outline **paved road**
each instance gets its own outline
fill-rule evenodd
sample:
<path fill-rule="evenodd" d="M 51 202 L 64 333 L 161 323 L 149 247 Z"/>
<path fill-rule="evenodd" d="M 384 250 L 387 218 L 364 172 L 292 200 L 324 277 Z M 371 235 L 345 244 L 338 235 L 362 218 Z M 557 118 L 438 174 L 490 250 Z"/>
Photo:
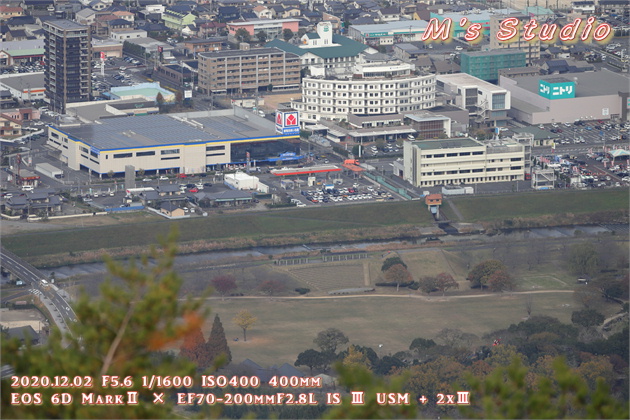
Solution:
<path fill-rule="evenodd" d="M 1 246 L 0 251 L 0 258 L 3 267 L 30 286 L 30 293 L 40 296 L 42 301 L 46 306 L 52 317 L 49 322 L 56 325 L 63 332 L 68 332 L 67 323 L 76 321 L 76 315 L 66 300 L 67 294 L 52 284 L 45 285 L 40 281 L 43 279 L 49 281 L 47 276 L 39 270 Z"/>

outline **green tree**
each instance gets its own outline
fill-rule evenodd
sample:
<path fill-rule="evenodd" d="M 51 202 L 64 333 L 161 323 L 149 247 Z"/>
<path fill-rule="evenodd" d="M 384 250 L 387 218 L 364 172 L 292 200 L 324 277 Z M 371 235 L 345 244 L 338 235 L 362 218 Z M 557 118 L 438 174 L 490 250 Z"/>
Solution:
<path fill-rule="evenodd" d="M 383 263 L 381 269 L 382 272 L 386 272 L 389 268 L 397 264 L 403 265 L 406 268 L 408 268 L 406 264 L 399 256 L 394 256 L 386 259 Z"/>
<path fill-rule="evenodd" d="M 419 288 L 425 293 L 429 294 L 437 290 L 437 281 L 436 277 L 430 276 L 423 276 L 418 280 L 419 284 Z"/>
<path fill-rule="evenodd" d="M 235 32 L 235 36 L 238 42 L 246 42 L 246 43 L 251 41 L 251 36 L 249 32 L 244 28 L 240 28 Z"/>
<path fill-rule="evenodd" d="M 214 277 L 211 281 L 213 288 L 218 291 L 224 301 L 224 296 L 233 291 L 237 289 L 236 280 L 233 275 L 228 274 L 226 275 L 219 275 Z"/>
<path fill-rule="evenodd" d="M 294 32 L 290 29 L 286 28 L 285 30 L 284 28 L 282 35 L 284 40 L 288 42 L 288 41 L 292 39 L 294 35 Z"/>
<path fill-rule="evenodd" d="M 83 294 L 73 306 L 78 322 L 68 324 L 70 333 L 62 333 L 54 327 L 46 343 L 33 347 L 27 344 L 25 348 L 16 340 L 2 340 L 2 364 L 11 366 L 17 376 L 45 376 L 94 377 L 95 381 L 89 391 L 98 394 L 120 394 L 110 387 L 102 387 L 101 375 L 116 375 L 121 378 L 132 377 L 134 383 L 124 391 L 138 391 L 138 405 L 83 405 L 77 402 L 88 388 L 37 388 L 46 403 L 39 405 L 12 405 L 10 401 L 12 390 L 7 380 L 3 380 L 0 390 L 2 398 L 2 418 L 170 418 L 174 416 L 173 405 L 166 399 L 166 404 L 152 404 L 155 390 L 144 389 L 140 378 L 144 375 L 176 376 L 194 376 L 196 372 L 194 364 L 162 352 L 202 325 L 207 312 L 201 309 L 203 299 L 181 299 L 180 292 L 182 280 L 173 270 L 173 263 L 176 252 L 174 233 L 163 241 L 160 250 L 152 249 L 147 256 L 124 266 L 108 258 L 106 263 L 111 277 L 102 284 L 99 296 Z M 50 403 L 52 394 L 67 391 L 76 402 L 66 405 Z M 120 280 L 113 283 L 112 278 Z"/>
<path fill-rule="evenodd" d="M 586 327 L 597 326 L 602 324 L 605 320 L 605 316 L 597 311 L 593 309 L 585 309 L 581 310 L 572 312 L 571 321 L 575 324 L 580 325 Z"/>
<path fill-rule="evenodd" d="M 206 345 L 209 356 L 210 362 L 216 364 L 229 364 L 232 360 L 232 356 L 226 338 L 224 329 L 218 315 L 215 316 L 209 338 Z"/>
<path fill-rule="evenodd" d="M 459 285 L 452 276 L 448 273 L 443 272 L 438 274 L 435 279 L 435 288 L 441 292 L 444 297 L 445 291 L 446 291 L 452 288 L 458 289 Z"/>
<path fill-rule="evenodd" d="M 577 275 L 585 275 L 594 276 L 599 270 L 599 258 L 594 245 L 590 242 L 585 242 L 573 245 L 570 250 L 568 261 L 570 269 Z"/>
<path fill-rule="evenodd" d="M 108 171 L 108 175 L 110 179 L 114 177 L 115 173 L 113 170 L 109 170 L 111 171 Z"/>
<path fill-rule="evenodd" d="M 385 278 L 387 282 L 396 284 L 396 290 L 398 291 L 401 284 L 406 284 L 410 283 L 413 279 L 407 268 L 401 264 L 397 264 L 390 267 L 385 273 Z"/>
<path fill-rule="evenodd" d="M 471 283 L 471 288 L 476 288 L 480 287 L 483 291 L 483 287 L 488 285 L 488 281 L 491 275 L 498 271 L 502 270 L 507 272 L 506 268 L 502 262 L 498 260 L 486 260 L 476 265 L 468 274 L 467 278 Z"/>
<path fill-rule="evenodd" d="M 237 313 L 237 315 L 233 318 L 233 322 L 243 330 L 244 337 L 244 341 L 247 341 L 247 337 L 246 334 L 247 330 L 257 322 L 257 318 L 252 315 L 248 310 L 242 310 Z"/>
<path fill-rule="evenodd" d="M 359 366 L 363 367 L 367 369 L 371 369 L 371 364 L 369 360 L 365 354 L 357 350 L 354 345 L 351 345 L 348 350 L 347 354 L 342 361 L 343 365 L 348 366 Z"/>
<path fill-rule="evenodd" d="M 267 38 L 267 33 L 262 30 L 255 34 L 261 44 L 263 44 L 266 42 Z"/>
<path fill-rule="evenodd" d="M 313 369 L 323 369 L 327 367 L 331 360 L 323 353 L 313 349 L 308 349 L 303 352 L 299 353 L 296 362 L 293 364 L 297 367 L 301 366 L 305 366 L 309 367 L 311 375 L 313 374 Z"/>
<path fill-rule="evenodd" d="M 160 112 L 162 112 L 164 104 L 165 104 L 165 99 L 162 93 L 158 93 L 156 97 L 156 102 L 158 106 Z"/>
<path fill-rule="evenodd" d="M 485 378 L 477 378 L 469 375 L 467 381 L 471 397 L 471 405 L 459 407 L 464 417 L 474 419 L 503 418 L 539 418 L 560 419 L 583 418 L 616 419 L 628 418 L 629 412 L 627 403 L 617 400 L 610 394 L 606 385 L 601 380 L 597 385 L 595 391 L 591 392 L 584 380 L 570 369 L 561 357 L 553 362 L 554 373 L 552 377 L 540 377 L 534 386 L 529 386 L 526 380 L 528 368 L 523 366 L 519 359 L 514 359 L 509 366 L 498 368 Z"/>
<path fill-rule="evenodd" d="M 336 354 L 339 347 L 349 342 L 348 338 L 343 332 L 336 328 L 330 328 L 319 332 L 316 337 L 313 341 L 324 353 L 331 354 Z"/>

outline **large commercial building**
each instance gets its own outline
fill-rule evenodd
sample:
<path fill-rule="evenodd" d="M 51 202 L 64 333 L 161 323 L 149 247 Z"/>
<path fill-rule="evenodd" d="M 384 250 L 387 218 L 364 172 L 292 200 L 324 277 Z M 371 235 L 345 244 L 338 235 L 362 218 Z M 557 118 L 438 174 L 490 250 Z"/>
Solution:
<path fill-rule="evenodd" d="M 524 179 L 526 168 L 526 145 L 514 140 L 494 140 L 487 142 L 482 142 L 469 138 L 455 138 L 442 140 L 406 141 L 403 149 L 404 179 L 417 187 L 427 187 L 439 185 L 458 184 L 468 184 L 511 181 Z"/>
<path fill-rule="evenodd" d="M 499 75 L 499 70 L 509 68 L 518 68 L 525 67 L 526 63 L 526 52 L 519 50 L 493 50 L 489 51 L 467 52 L 462 52 L 460 57 L 461 61 L 461 72 L 466 73 L 485 81 L 492 82 L 498 81 Z"/>
<path fill-rule="evenodd" d="M 326 119 L 339 121 L 348 119 L 350 115 L 369 117 L 374 126 L 387 124 L 383 119 L 396 120 L 399 124 L 402 120 L 402 113 L 435 107 L 435 75 L 415 72 L 415 65 L 396 60 L 387 62 L 365 62 L 356 64 L 352 72 L 331 74 L 324 69 L 311 68 L 311 72 L 315 74 L 304 78 L 302 82 L 302 99 L 291 102 L 293 108 L 300 111 L 302 125 L 317 123 L 321 119 Z"/>
<path fill-rule="evenodd" d="M 529 76 L 514 78 L 500 77 L 500 86 L 510 92 L 512 99 L 512 105 L 509 115 L 516 120 L 532 124 L 541 124 L 557 122 L 572 122 L 576 120 L 617 119 L 627 122 L 630 109 L 630 79 L 627 75 L 613 72 L 603 68 L 600 72 L 590 72 L 570 73 L 559 75 L 541 76 Z"/>
<path fill-rule="evenodd" d="M 124 173 L 127 166 L 134 166 L 136 171 L 141 169 L 146 173 L 199 173 L 211 169 L 219 169 L 232 164 L 243 164 L 249 161 L 275 161 L 284 156 L 283 160 L 299 157 L 299 134 L 277 134 L 274 123 L 236 106 L 229 110 L 192 112 L 183 114 L 153 115 L 100 119 L 98 123 L 67 126 L 50 126 L 48 134 L 47 145 L 58 151 L 60 160 L 74 170 L 87 170 L 101 177 L 111 172 L 118 174 Z"/>
<path fill-rule="evenodd" d="M 226 51 L 198 53 L 199 68 L 198 66 L 199 88 L 204 92 L 222 93 L 237 91 L 250 91 L 262 88 L 276 90 L 300 89 L 300 58 L 295 54 L 275 48 L 261 48 L 261 49 Z"/>
<path fill-rule="evenodd" d="M 67 103 L 89 101 L 91 91 L 91 36 L 90 27 L 78 24 L 68 20 L 45 21 L 44 28 L 46 33 L 45 44 L 46 61 L 45 74 L 45 87 L 50 109 L 63 114 Z"/>
<path fill-rule="evenodd" d="M 479 127 L 490 127 L 506 125 L 508 118 L 508 111 L 511 106 L 511 101 L 510 92 L 504 88 L 497 86 L 465 73 L 457 74 L 436 75 L 438 89 L 444 92 L 448 97 L 447 104 L 455 105 L 469 111 L 471 123 Z"/>

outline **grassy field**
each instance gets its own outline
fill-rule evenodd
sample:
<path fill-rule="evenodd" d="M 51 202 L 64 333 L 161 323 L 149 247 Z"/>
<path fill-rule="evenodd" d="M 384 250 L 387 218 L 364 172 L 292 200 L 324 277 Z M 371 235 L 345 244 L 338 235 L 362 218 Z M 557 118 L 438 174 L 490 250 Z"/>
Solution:
<path fill-rule="evenodd" d="M 628 189 L 610 190 L 573 191 L 551 192 L 542 192 L 485 197 L 481 196 L 465 197 L 455 197 L 451 199 L 460 211 L 466 222 L 490 221 L 496 219 L 500 220 L 508 218 L 533 218 L 551 214 L 568 213 L 576 214 L 615 210 L 628 210 L 629 196 Z"/>
<path fill-rule="evenodd" d="M 210 304 L 213 313 L 219 314 L 222 321 L 233 357 L 236 362 L 249 358 L 264 366 L 287 362 L 292 364 L 300 352 L 314 347 L 313 340 L 318 332 L 331 327 L 338 328 L 350 337 L 350 342 L 378 349 L 378 344 L 383 344 L 380 356 L 406 350 L 413 339 L 418 337 L 435 338 L 442 328 L 457 328 L 480 337 L 484 334 L 522 321 L 527 314 L 525 307 L 525 295 L 493 295 L 464 298 L 453 297 L 444 299 L 436 296 L 428 300 L 411 297 L 341 297 L 337 299 L 251 299 L 213 300 Z M 533 294 L 533 314 L 553 316 L 569 324 L 571 313 L 577 309 L 571 293 L 554 292 Z M 234 315 L 242 309 L 247 309 L 258 318 L 258 322 L 248 331 L 248 342 L 243 342 L 242 332 L 232 322 Z M 207 338 L 211 328 L 211 319 L 202 331 Z M 239 342 L 232 340 L 238 337 Z"/>

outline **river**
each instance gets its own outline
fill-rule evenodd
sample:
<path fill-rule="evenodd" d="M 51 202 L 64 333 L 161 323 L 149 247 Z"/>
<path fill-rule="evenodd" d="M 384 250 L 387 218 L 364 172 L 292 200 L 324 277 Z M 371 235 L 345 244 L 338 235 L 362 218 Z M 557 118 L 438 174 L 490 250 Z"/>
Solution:
<path fill-rule="evenodd" d="M 398 245 L 402 243 L 420 244 L 425 242 L 425 239 L 414 238 L 406 240 L 391 240 L 348 243 L 288 246 L 256 247 L 245 250 L 208 252 L 202 253 L 182 255 L 176 257 L 175 266 L 188 266 L 214 262 L 218 260 L 231 259 L 242 257 L 257 257 L 269 255 L 277 255 L 324 249 L 355 251 L 362 250 L 375 245 Z M 447 235 L 439 237 L 443 242 L 466 241 L 505 242 L 509 240 L 518 241 L 530 239 L 534 240 L 543 239 L 571 238 L 578 235 L 588 237 L 619 230 L 613 226 L 572 226 L 547 228 L 517 229 L 502 232 L 495 235 L 477 234 L 455 235 Z M 104 263 L 87 263 L 53 268 L 56 279 L 62 279 L 77 275 L 103 274 L 107 271 Z M 627 225 L 620 231 L 627 232 Z"/>

